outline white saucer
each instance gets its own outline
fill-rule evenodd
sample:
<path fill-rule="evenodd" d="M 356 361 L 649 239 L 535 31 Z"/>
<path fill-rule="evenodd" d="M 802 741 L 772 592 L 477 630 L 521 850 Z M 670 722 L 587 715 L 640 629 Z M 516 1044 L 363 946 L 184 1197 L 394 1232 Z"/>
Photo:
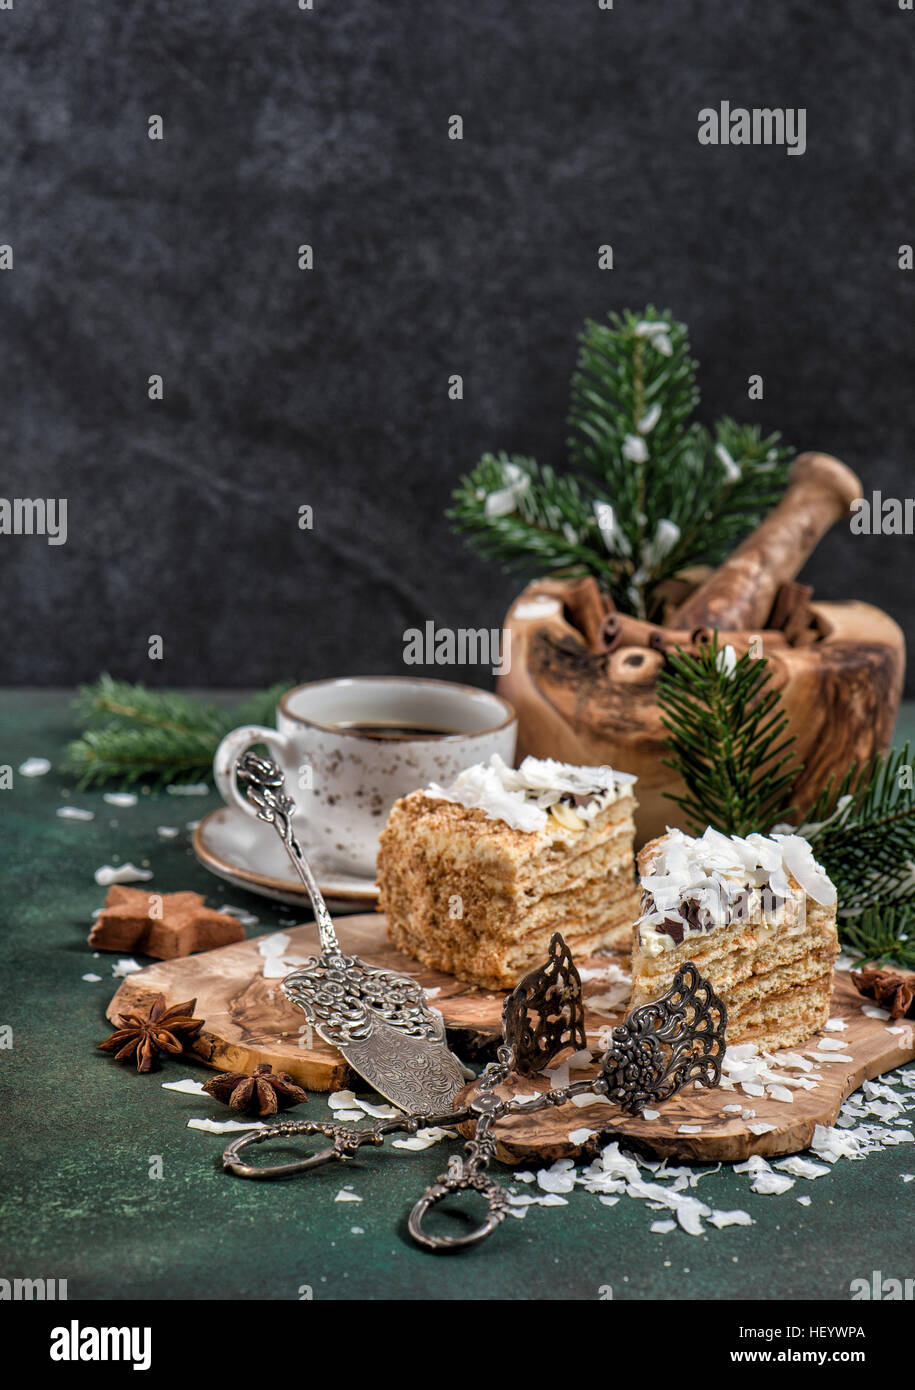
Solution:
<path fill-rule="evenodd" d="M 195 856 L 212 873 L 242 889 L 298 907 L 309 904 L 307 894 L 296 875 L 285 849 L 272 826 L 224 805 L 204 817 L 194 831 L 192 843 Z M 311 862 L 319 885 L 331 911 L 367 911 L 377 904 L 379 893 L 373 878 L 323 866 L 318 859 Z"/>

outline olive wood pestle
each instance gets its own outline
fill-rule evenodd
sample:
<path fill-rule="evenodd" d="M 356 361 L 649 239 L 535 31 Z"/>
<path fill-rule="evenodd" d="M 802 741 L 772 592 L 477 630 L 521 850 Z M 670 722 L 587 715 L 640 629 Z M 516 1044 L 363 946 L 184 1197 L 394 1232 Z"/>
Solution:
<path fill-rule="evenodd" d="M 798 456 L 791 469 L 787 491 L 775 508 L 717 569 L 689 596 L 672 617 L 668 626 L 686 630 L 701 625 L 721 630 L 732 629 L 752 630 L 762 628 L 768 620 L 779 586 L 794 579 L 822 537 L 834 523 L 848 513 L 852 502 L 863 494 L 860 481 L 848 467 L 828 454 L 806 453 Z"/>

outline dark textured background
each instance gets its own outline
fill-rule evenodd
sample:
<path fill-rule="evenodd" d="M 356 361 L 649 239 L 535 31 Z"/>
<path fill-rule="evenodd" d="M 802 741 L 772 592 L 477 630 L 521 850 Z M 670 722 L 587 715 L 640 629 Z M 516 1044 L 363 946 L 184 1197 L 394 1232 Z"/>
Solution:
<path fill-rule="evenodd" d="M 502 446 L 559 462 L 576 333 L 584 316 L 651 301 L 687 320 L 701 365 L 704 418 L 725 412 L 781 430 L 793 444 L 837 453 L 888 496 L 911 491 L 910 443 L 915 431 L 913 278 L 896 269 L 897 245 L 915 240 L 914 17 L 891 0 L 656 0 L 599 11 L 596 0 L 315 1 L 310 13 L 291 0 L 120 0 L 115 4 L 19 0 L 0 16 L 0 241 L 14 245 L 15 271 L 0 275 L 0 494 L 68 496 L 70 541 L 54 549 L 38 538 L 0 538 L 0 680 L 67 684 L 101 670 L 158 683 L 255 685 L 280 677 L 399 670 L 404 628 L 431 618 L 445 626 L 498 625 L 517 583 L 469 554 L 442 517 L 454 480 L 484 449 Z M 846 532 L 829 537 L 808 570 L 820 596 L 862 597 L 885 606 L 910 629 L 912 538 L 853 538 Z M 746 106 L 807 106 L 808 153 L 791 158 L 780 148 L 700 148 L 696 139 L 698 109 L 725 99 Z M 299 242 L 315 245 L 315 271 L 296 269 Z M 749 373 L 764 374 L 765 401 L 746 400 Z M 165 116 L 165 142 L 147 140 L 148 114 Z M 147 376 L 165 376 L 165 401 L 147 401 Z M 165 661 L 147 660 L 148 634 L 165 636 Z M 447 401 L 447 376 L 464 375 L 465 401 Z M 597 246 L 613 244 L 616 270 L 597 270 Z M 446 139 L 449 114 L 464 116 L 464 143 Z M 299 504 L 315 507 L 314 531 L 296 529 Z"/>

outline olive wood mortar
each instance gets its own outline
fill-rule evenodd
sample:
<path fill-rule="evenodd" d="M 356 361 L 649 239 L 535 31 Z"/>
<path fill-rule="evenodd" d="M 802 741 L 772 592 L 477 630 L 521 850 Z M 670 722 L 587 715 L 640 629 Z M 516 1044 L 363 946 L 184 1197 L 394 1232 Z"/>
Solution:
<path fill-rule="evenodd" d="M 498 692 L 513 704 L 519 719 L 518 755 L 613 767 L 638 775 L 637 845 L 664 833 L 666 825 L 684 825 L 683 815 L 667 794 L 683 795 L 685 786 L 661 761 L 668 755 L 656 697 L 657 679 L 669 652 L 679 646 L 691 650 L 712 639 L 712 628 L 739 653 L 752 649 L 768 658 L 772 686 L 780 691 L 801 772 L 791 794 L 797 824 L 831 777 L 840 780 L 851 764 L 888 751 L 904 682 L 905 646 L 901 628 L 882 610 L 862 602 L 805 602 L 810 591 L 793 581 L 816 543 L 861 493 L 859 481 L 846 466 L 825 455 L 807 454 L 796 459 L 784 500 L 716 571 L 675 583 L 676 603 L 668 603 L 663 624 L 647 623 L 614 613 L 593 579 L 543 579 L 532 582 L 511 606 L 504 624 L 511 634 L 511 668 L 499 681 Z M 784 609 L 786 593 L 795 609 L 781 631 L 764 624 Z"/>

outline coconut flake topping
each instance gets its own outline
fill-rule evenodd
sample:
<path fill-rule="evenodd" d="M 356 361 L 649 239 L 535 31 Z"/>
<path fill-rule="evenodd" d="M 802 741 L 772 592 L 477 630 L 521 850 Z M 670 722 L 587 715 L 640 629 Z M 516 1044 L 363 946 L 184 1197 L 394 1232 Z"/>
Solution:
<path fill-rule="evenodd" d="M 518 769 L 511 769 L 496 753 L 488 761 L 466 768 L 447 789 L 433 783 L 425 789 L 425 796 L 483 810 L 489 819 L 503 821 L 513 829 L 528 832 L 536 832 L 547 828 L 549 808 L 566 798 L 575 798 L 575 809 L 578 816 L 589 822 L 609 804 L 627 793 L 636 780 L 634 775 L 616 771 L 609 767 L 578 766 L 547 759 L 525 758 Z"/>
<path fill-rule="evenodd" d="M 641 881 L 642 890 L 649 895 L 653 905 L 639 920 L 643 948 L 651 942 L 653 955 L 673 944 L 655 930 L 666 921 L 682 924 L 685 936 L 703 931 L 681 916 L 681 903 L 693 902 L 714 921 L 728 921 L 729 907 L 749 890 L 754 903 L 759 894 L 771 903 L 799 897 L 789 881 L 789 872 L 807 896 L 824 907 L 836 902 L 836 890 L 822 867 L 815 861 L 811 845 L 800 835 L 777 833 L 772 835 L 726 836 L 710 827 L 697 839 L 678 829 L 668 829 L 666 840 Z"/>

